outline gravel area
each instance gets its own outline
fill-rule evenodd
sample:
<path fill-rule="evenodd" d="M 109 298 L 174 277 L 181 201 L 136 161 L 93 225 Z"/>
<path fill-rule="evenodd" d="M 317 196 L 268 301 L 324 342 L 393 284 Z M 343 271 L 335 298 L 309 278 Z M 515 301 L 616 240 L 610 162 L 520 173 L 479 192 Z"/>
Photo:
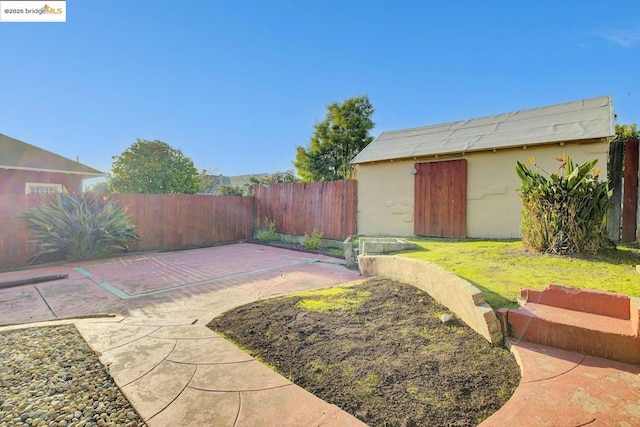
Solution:
<path fill-rule="evenodd" d="M 130 427 L 146 426 L 109 375 L 107 371 L 73 325 L 32 328 L 0 332 L 0 427 L 17 426 L 77 427 L 88 426 Z"/>

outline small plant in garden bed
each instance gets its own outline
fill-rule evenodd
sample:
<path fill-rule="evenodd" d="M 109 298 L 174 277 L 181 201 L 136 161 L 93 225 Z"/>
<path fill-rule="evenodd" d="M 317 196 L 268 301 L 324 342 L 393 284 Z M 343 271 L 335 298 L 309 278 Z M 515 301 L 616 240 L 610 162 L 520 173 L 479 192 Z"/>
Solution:
<path fill-rule="evenodd" d="M 315 227 L 311 235 L 305 233 L 301 240 L 299 237 L 283 235 L 276 232 L 276 226 L 275 221 L 265 217 L 264 221 L 266 228 L 255 231 L 255 240 L 261 243 L 266 243 L 273 246 L 308 252 L 324 254 L 330 256 L 340 258 L 344 258 L 344 249 L 340 248 L 334 248 L 330 247 L 320 248 L 320 243 L 324 234 Z"/>
<path fill-rule="evenodd" d="M 338 248 L 327 248 L 326 251 L 327 254 L 335 257 L 344 258 L 344 249 Z"/>
<path fill-rule="evenodd" d="M 311 235 L 305 233 L 303 239 L 303 246 L 307 249 L 314 250 L 318 250 L 320 242 L 324 234 L 317 229 L 315 227 Z"/>
<path fill-rule="evenodd" d="M 276 225 L 275 220 L 270 220 L 269 218 L 265 218 L 264 220 L 266 228 L 261 229 L 257 231 L 256 235 L 256 239 L 265 242 L 275 242 L 281 240 L 280 235 L 276 231 Z"/>
<path fill-rule="evenodd" d="M 31 257 L 30 261 L 35 261 L 42 255 L 52 253 L 60 253 L 65 260 L 76 260 L 96 258 L 110 254 L 125 251 L 127 242 L 140 238 L 134 225 L 130 224 L 126 210 L 108 196 L 90 193 L 75 195 L 67 192 L 53 195 L 41 206 L 27 210 L 21 217 L 27 222 L 27 226 L 32 232 L 33 239 L 37 241 L 40 249 Z"/>

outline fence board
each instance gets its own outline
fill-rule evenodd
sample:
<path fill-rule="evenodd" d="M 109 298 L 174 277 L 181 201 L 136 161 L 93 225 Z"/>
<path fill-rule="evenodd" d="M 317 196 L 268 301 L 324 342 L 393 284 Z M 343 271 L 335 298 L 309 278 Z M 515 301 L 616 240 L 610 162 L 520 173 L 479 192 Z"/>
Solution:
<path fill-rule="evenodd" d="M 356 233 L 357 197 L 357 182 L 352 180 L 305 183 L 285 183 L 273 184 L 267 187 L 258 185 L 254 187 L 255 219 L 255 229 L 265 228 L 265 219 L 274 220 L 276 224 L 276 231 L 280 233 L 295 235 L 311 234 L 315 228 L 322 233 L 325 238 L 341 240 Z"/>

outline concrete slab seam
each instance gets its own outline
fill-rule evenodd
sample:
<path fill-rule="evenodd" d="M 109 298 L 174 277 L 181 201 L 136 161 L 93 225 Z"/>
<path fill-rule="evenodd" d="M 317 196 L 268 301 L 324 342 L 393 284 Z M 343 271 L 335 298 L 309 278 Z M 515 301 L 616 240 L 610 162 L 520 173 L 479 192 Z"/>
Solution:
<path fill-rule="evenodd" d="M 159 330 L 162 327 L 156 327 L 156 329 L 140 337 L 138 337 L 130 341 L 123 343 L 119 345 L 106 350 L 102 353 L 114 350 L 132 343 L 143 338 L 150 337 L 148 336 Z M 155 339 L 159 339 L 161 338 L 157 338 Z"/>
<path fill-rule="evenodd" d="M 191 382 L 195 376 L 197 372 L 198 368 L 198 365 L 195 365 L 195 368 L 191 376 L 180 391 L 169 403 L 156 413 L 144 421 L 148 421 L 150 420 L 165 410 L 179 398 L 186 389 Z"/>
<path fill-rule="evenodd" d="M 15 301 L 26 299 L 30 298 L 29 297 L 28 295 L 22 295 L 24 296 L 19 296 L 15 298 L 6 299 L 0 300 L 0 303 L 3 303 Z"/>
<path fill-rule="evenodd" d="M 245 360 L 229 362 L 212 362 L 204 363 L 200 362 L 196 364 L 199 366 L 209 366 L 230 365 L 255 362 L 255 359 L 251 359 L 249 360 Z M 193 365 L 193 363 L 189 362 L 178 361 L 170 359 L 166 359 L 169 361 L 173 363 L 185 365 Z"/>
<path fill-rule="evenodd" d="M 272 284 L 265 287 L 259 290 L 256 294 L 257 301 L 258 300 L 263 300 L 263 296 L 262 298 L 263 293 L 265 293 L 278 286 L 282 284 L 280 283 L 275 283 L 277 284 Z"/>
<path fill-rule="evenodd" d="M 49 310 L 57 320 L 58 316 L 57 315 L 55 312 L 51 307 L 47 301 L 44 297 L 39 289 L 36 285 L 33 285 L 34 288 Z"/>
<path fill-rule="evenodd" d="M 582 427 L 593 424 L 595 422 L 599 419 L 595 418 L 591 419 L 593 420 L 588 421 L 585 423 L 579 424 L 575 426 L 577 427 Z"/>
<path fill-rule="evenodd" d="M 83 276 L 88 278 L 91 277 L 92 274 L 82 267 L 74 267 L 73 269 L 77 272 Z"/>
<path fill-rule="evenodd" d="M 263 252 L 266 250 L 262 248 L 255 248 L 247 247 L 242 245 L 238 245 L 237 248 L 237 249 L 249 252 L 253 252 L 258 253 Z M 266 245 L 262 245 L 258 244 L 260 246 L 264 246 Z"/>
<path fill-rule="evenodd" d="M 98 285 L 119 298 L 124 300 L 129 299 L 134 297 L 119 289 L 107 282 L 99 282 Z"/>
<path fill-rule="evenodd" d="M 210 389 L 198 387 L 190 386 L 186 387 L 191 389 L 205 392 L 220 393 L 229 393 L 233 392 L 246 393 L 267 391 L 272 390 L 279 389 L 287 387 L 291 387 L 295 385 L 293 383 L 257 389 L 229 390 L 221 389 Z"/>
<path fill-rule="evenodd" d="M 524 366 L 517 344 L 523 340 L 518 339 L 516 340 L 507 340 L 506 343 L 507 347 L 514 356 L 517 362 L 520 367 L 521 373 L 521 382 L 519 386 L 523 384 L 527 384 L 539 382 L 554 379 L 561 376 L 566 374 L 576 369 L 583 364 L 587 357 L 587 355 L 582 355 L 582 359 L 569 369 L 561 373 L 554 375 L 550 377 L 533 380 L 529 380 L 525 381 L 525 377 Z"/>
<path fill-rule="evenodd" d="M 159 367 L 163 362 L 167 361 L 168 357 L 172 354 L 175 349 L 177 345 L 177 342 L 174 342 L 174 346 L 173 347 L 166 356 L 146 372 L 142 374 L 142 375 L 123 385 L 122 387 L 125 387 L 141 379 Z"/>
<path fill-rule="evenodd" d="M 238 424 L 239 419 L 242 407 L 242 396 L 240 392 L 237 393 L 238 398 L 238 402 L 236 416 L 234 420 L 233 427 L 236 427 Z"/>
<path fill-rule="evenodd" d="M 57 318 L 53 320 L 39 320 L 27 322 L 23 322 L 0 324 L 0 329 L 7 327 L 19 326 L 23 326 L 24 329 L 29 328 L 52 326 L 56 325 L 61 324 L 60 322 L 74 323 L 74 321 L 86 319 L 113 318 L 118 315 L 111 313 L 98 313 L 96 314 L 92 314 L 72 316 L 62 317 Z M 114 323 L 119 323 L 123 320 L 121 319 L 116 322 L 108 322 L 109 324 Z M 52 325 L 48 325 L 49 322 Z"/>
<path fill-rule="evenodd" d="M 211 339 L 219 339 L 216 337 L 209 338 L 195 337 L 159 337 L 155 336 L 150 338 L 163 339 L 169 340 L 184 341 L 201 341 Z"/>
<path fill-rule="evenodd" d="M 249 276 L 290 267 L 315 263 L 320 261 L 316 259 L 311 259 L 289 264 L 284 264 L 266 268 L 228 275 L 212 279 L 208 279 L 160 289 L 130 295 L 107 282 L 96 283 L 101 287 L 119 298 L 125 300 L 163 293 L 195 286 L 233 279 L 240 277 Z M 90 276 L 85 276 L 91 279 L 91 273 L 87 272 Z"/>
<path fill-rule="evenodd" d="M 124 323 L 124 324 L 132 326 L 143 326 L 141 327 L 149 326 L 158 327 L 163 328 L 161 327 L 165 327 L 169 326 L 165 324 L 147 323 L 146 323 L 142 321 L 140 323 L 136 322 L 128 322 Z M 196 323 L 198 319 L 196 319 L 188 324 L 174 325 L 170 325 L 173 326 L 189 326 L 196 325 Z"/>
<path fill-rule="evenodd" d="M 99 262 L 92 264 L 87 264 L 87 267 L 104 266 L 114 264 L 133 264 L 134 262 L 151 260 L 159 258 L 172 258 L 184 256 L 183 251 L 169 251 L 165 253 L 152 252 L 148 254 L 142 253 L 131 253 L 123 255 L 126 256 L 139 256 L 138 258 L 130 259 L 120 257 L 112 258 L 105 262 Z M 235 247 L 239 250 L 258 253 L 264 251 L 264 249 L 255 249 L 243 247 Z M 205 247 L 201 248 L 191 249 L 193 251 L 207 251 L 212 249 L 212 247 Z M 73 266 L 69 264 L 61 264 L 65 266 Z M 227 246 L 226 244 L 221 246 Z"/>
<path fill-rule="evenodd" d="M 582 359 L 572 367 L 569 369 L 565 371 L 555 375 L 546 378 L 542 378 L 534 380 L 524 381 L 524 383 L 534 383 L 543 381 L 552 380 L 559 377 L 567 374 L 572 371 L 576 369 L 585 361 L 587 355 L 583 355 Z"/>

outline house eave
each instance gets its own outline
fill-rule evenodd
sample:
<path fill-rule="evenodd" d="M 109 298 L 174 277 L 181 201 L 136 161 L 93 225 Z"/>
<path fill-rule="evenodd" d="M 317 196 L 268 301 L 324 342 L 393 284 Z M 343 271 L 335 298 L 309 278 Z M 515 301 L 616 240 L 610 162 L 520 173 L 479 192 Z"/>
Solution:
<path fill-rule="evenodd" d="M 99 177 L 106 176 L 106 174 L 99 172 L 85 172 L 75 171 L 61 170 L 41 168 L 26 167 L 6 165 L 0 165 L 0 169 L 9 170 L 16 170 L 36 172 L 47 173 L 56 173 L 61 174 L 76 175 L 90 177 Z"/>
<path fill-rule="evenodd" d="M 533 142 L 526 144 L 517 144 L 492 148 L 481 148 L 465 150 L 459 148 L 448 150 L 441 150 L 425 153 L 418 153 L 394 157 L 385 157 L 362 159 L 363 160 L 353 159 L 350 163 L 356 165 L 370 164 L 383 162 L 394 161 L 412 160 L 430 158 L 448 157 L 455 156 L 462 156 L 473 153 L 486 153 L 506 150 L 511 149 L 526 149 L 529 147 L 536 147 L 548 145 L 563 145 L 572 143 L 577 144 L 592 144 L 596 143 L 607 144 L 614 138 L 611 137 L 600 137 L 602 138 L 581 139 L 561 141 L 545 142 Z"/>

